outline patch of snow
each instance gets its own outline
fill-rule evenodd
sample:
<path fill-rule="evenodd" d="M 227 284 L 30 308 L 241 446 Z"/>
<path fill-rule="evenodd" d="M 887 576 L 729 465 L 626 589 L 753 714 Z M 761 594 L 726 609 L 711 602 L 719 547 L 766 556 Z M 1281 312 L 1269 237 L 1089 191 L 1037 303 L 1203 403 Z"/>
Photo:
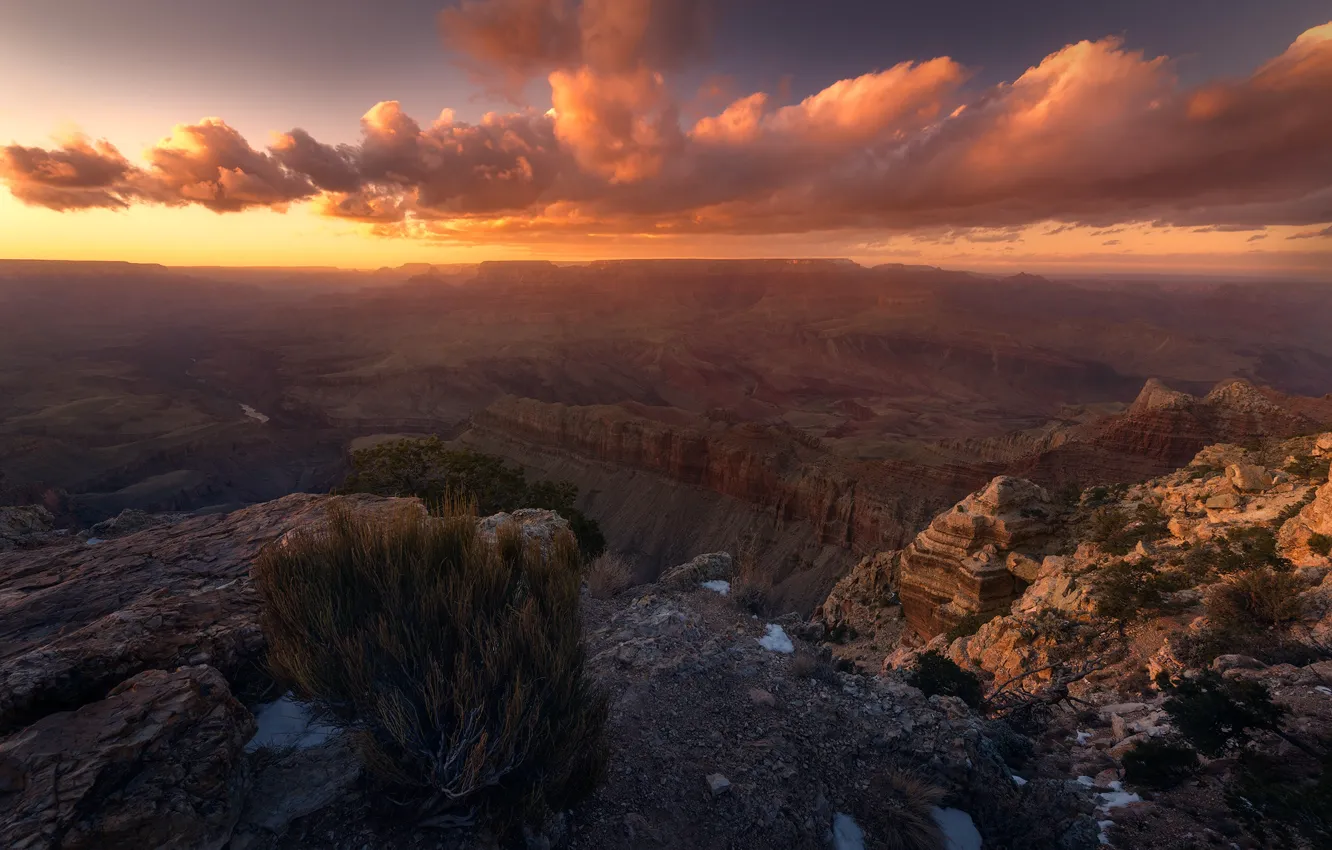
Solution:
<path fill-rule="evenodd" d="M 1078 745 L 1084 745 L 1093 737 L 1093 733 L 1084 731 L 1078 731 L 1076 734 L 1076 741 Z"/>
<path fill-rule="evenodd" d="M 86 545 L 94 545 L 98 544 L 102 542 L 102 538 L 93 537 L 89 537 L 85 542 Z"/>
<path fill-rule="evenodd" d="M 1101 845 L 1110 845 L 1109 829 L 1114 825 L 1114 820 L 1105 819 L 1097 822 L 1099 830 L 1098 838 Z"/>
<path fill-rule="evenodd" d="M 274 702 L 260 706 L 256 713 L 257 733 L 246 745 L 246 752 L 266 747 L 305 749 L 321 745 L 338 732 L 335 727 L 317 721 L 312 717 L 308 706 L 293 699 L 290 694 L 285 694 Z"/>
<path fill-rule="evenodd" d="M 1332 688 L 1325 686 L 1315 686 L 1315 690 L 1323 694 L 1328 696 L 1332 696 Z"/>
<path fill-rule="evenodd" d="M 982 846 L 981 836 L 970 815 L 960 809 L 932 807 L 931 815 L 942 832 L 945 840 L 944 845 L 945 850 L 981 850 Z"/>
<path fill-rule="evenodd" d="M 1076 778 L 1077 782 L 1087 787 L 1092 787 L 1096 784 L 1094 778 L 1089 776 L 1081 775 Z"/>
<path fill-rule="evenodd" d="M 254 419 L 262 424 L 268 422 L 270 418 L 249 405 L 241 404 L 240 406 L 245 416 Z"/>
<path fill-rule="evenodd" d="M 1013 782 L 1019 787 L 1024 786 L 1028 784 L 1028 780 L 1020 776 L 1016 775 L 1011 776 Z"/>
<path fill-rule="evenodd" d="M 712 580 L 701 583 L 701 587 L 711 590 L 723 596 L 728 596 L 730 589 L 730 583 L 725 580 Z"/>
<path fill-rule="evenodd" d="M 1101 801 L 1098 809 L 1104 811 L 1124 807 L 1137 802 L 1141 802 L 1141 797 L 1135 793 L 1117 790 L 1097 794 Z"/>
<path fill-rule="evenodd" d="M 779 624 L 769 624 L 766 628 L 766 635 L 758 640 L 759 645 L 771 651 L 787 654 L 792 654 L 795 646 Z"/>
<path fill-rule="evenodd" d="M 832 828 L 834 850 L 865 850 L 864 833 L 851 816 L 841 813 L 835 813 Z"/>

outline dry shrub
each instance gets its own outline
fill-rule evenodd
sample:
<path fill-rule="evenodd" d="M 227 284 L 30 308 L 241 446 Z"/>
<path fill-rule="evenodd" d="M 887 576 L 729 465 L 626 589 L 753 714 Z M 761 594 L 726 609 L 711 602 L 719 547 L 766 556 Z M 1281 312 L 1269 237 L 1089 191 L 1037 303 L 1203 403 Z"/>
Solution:
<path fill-rule="evenodd" d="M 946 794 L 943 789 L 909 772 L 893 770 L 872 778 L 870 792 L 874 801 L 872 813 L 858 813 L 857 819 L 865 823 L 865 832 L 876 839 L 876 845 L 891 850 L 943 850 L 944 838 L 938 825 L 931 814 L 931 809 L 941 804 Z"/>
<path fill-rule="evenodd" d="M 621 555 L 609 552 L 604 552 L 593 560 L 587 569 L 587 582 L 590 595 L 596 599 L 611 599 L 634 585 L 634 567 Z"/>
<path fill-rule="evenodd" d="M 419 818 L 491 807 L 509 812 L 508 823 L 540 817 L 550 808 L 559 809 L 591 790 L 604 770 L 606 701 L 585 676 L 579 611 L 580 577 L 578 548 L 571 535 L 560 535 L 545 552 L 510 525 L 492 540 L 478 534 L 474 514 L 452 506 L 437 520 L 404 513 L 390 519 L 371 519 L 334 511 L 326 528 L 297 536 L 264 552 L 253 567 L 263 606 L 262 621 L 274 673 L 353 735 L 369 769 L 392 787 L 393 800 L 410 799 Z"/>
<path fill-rule="evenodd" d="M 836 681 L 835 670 L 830 653 L 816 651 L 805 648 L 801 648 L 796 651 L 791 660 L 789 669 L 792 676 L 803 679 L 810 679 L 828 682 Z"/>
<path fill-rule="evenodd" d="M 1210 624 L 1219 630 L 1244 632 L 1284 625 L 1298 619 L 1300 612 L 1299 595 L 1302 589 L 1298 580 L 1293 574 L 1266 568 L 1259 568 L 1233 574 L 1214 588 L 1206 600 L 1206 610 Z"/>

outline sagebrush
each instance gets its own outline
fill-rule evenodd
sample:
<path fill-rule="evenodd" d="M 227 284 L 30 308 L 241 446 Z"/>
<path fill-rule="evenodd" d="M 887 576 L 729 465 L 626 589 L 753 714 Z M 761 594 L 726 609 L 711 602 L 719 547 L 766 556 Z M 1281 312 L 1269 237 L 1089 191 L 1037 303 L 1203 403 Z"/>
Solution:
<path fill-rule="evenodd" d="M 497 807 L 520 813 L 510 823 L 560 808 L 589 791 L 603 773 L 607 702 L 585 675 L 579 604 L 581 579 L 578 549 L 570 534 L 559 535 L 543 550 L 510 525 L 490 540 L 478 532 L 474 515 L 455 506 L 436 519 L 405 511 L 391 518 L 371 519 L 333 510 L 325 527 L 289 538 L 264 552 L 254 565 L 255 582 L 263 601 L 262 622 L 274 674 L 352 734 L 371 772 L 394 788 L 393 799 L 411 799 L 419 817 Z"/>

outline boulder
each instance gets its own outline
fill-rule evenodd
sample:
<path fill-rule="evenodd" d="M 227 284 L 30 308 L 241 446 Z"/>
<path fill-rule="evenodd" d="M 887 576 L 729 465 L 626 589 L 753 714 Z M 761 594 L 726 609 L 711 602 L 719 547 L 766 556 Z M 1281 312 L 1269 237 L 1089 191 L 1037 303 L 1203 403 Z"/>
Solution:
<path fill-rule="evenodd" d="M 537 541 L 544 551 L 549 548 L 557 535 L 571 533 L 568 521 L 556 512 L 542 509 L 521 509 L 508 513 L 498 513 L 478 520 L 478 528 L 483 536 L 493 538 L 501 527 L 510 524 L 516 525 L 525 541 Z"/>
<path fill-rule="evenodd" d="M 13 850 L 136 850 L 155 847 L 170 850 L 217 850 L 227 844 L 249 782 L 242 750 L 256 729 L 252 715 L 232 696 L 222 675 L 211 667 L 199 666 L 170 671 L 145 671 L 114 688 L 106 698 L 73 711 L 52 714 L 0 742 L 0 846 Z"/>
<path fill-rule="evenodd" d="M 1236 463 L 1228 466 L 1226 472 L 1227 478 L 1236 489 L 1242 492 L 1263 492 L 1271 488 L 1275 482 L 1272 472 L 1259 465 L 1246 463 Z"/>
<path fill-rule="evenodd" d="M 727 580 L 732 579 L 732 556 L 726 552 L 716 552 L 699 555 L 687 562 L 664 571 L 658 581 L 664 586 L 679 589 L 691 589 L 706 581 Z"/>
<path fill-rule="evenodd" d="M 1313 449 L 1314 456 L 1323 457 L 1332 456 L 1332 432 L 1319 435 L 1316 439 Z"/>
<path fill-rule="evenodd" d="M 1242 503 L 1241 499 L 1236 493 L 1220 493 L 1207 498 L 1203 506 L 1210 510 L 1231 510 L 1238 509 Z"/>

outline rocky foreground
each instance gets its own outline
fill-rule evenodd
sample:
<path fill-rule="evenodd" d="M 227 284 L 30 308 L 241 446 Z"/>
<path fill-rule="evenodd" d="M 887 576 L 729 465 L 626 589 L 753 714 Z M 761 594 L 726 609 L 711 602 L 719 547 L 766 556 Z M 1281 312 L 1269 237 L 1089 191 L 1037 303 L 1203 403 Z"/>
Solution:
<path fill-rule="evenodd" d="M 1001 477 L 940 515 L 903 550 L 870 555 L 838 584 L 813 620 L 749 613 L 727 554 L 705 555 L 612 598 L 583 598 L 590 672 L 612 697 L 608 777 L 590 798 L 517 841 L 531 848 L 890 848 L 904 820 L 924 810 L 940 848 L 1263 847 L 1265 842 L 1227 807 L 1221 787 L 1235 760 L 1211 759 L 1195 782 L 1160 793 L 1124 787 L 1123 757 L 1143 742 L 1172 734 L 1156 675 L 1186 676 L 1201 666 L 1268 686 L 1297 736 L 1332 729 L 1332 562 L 1324 542 L 1332 533 L 1331 434 L 1253 447 L 1211 446 L 1182 470 L 1140 485 L 1093 489 L 1062 499 L 1025 480 Z M 359 514 L 422 510 L 414 500 L 296 495 L 217 517 L 126 517 L 78 536 L 54 531 L 40 509 L 3 509 L 6 551 L 0 551 L 0 846 L 21 850 L 166 847 L 223 850 L 503 847 L 499 830 L 463 816 L 425 828 L 393 815 L 342 735 L 313 718 L 268 677 L 250 564 L 263 548 L 323 520 L 335 503 Z M 1238 648 L 1204 646 L 1219 631 L 1212 597 L 1230 580 L 1210 564 L 1265 529 L 1274 548 L 1233 555 L 1287 561 L 1291 588 L 1279 630 Z M 988 698 L 978 710 L 951 696 L 927 696 L 907 681 L 922 650 L 936 650 L 979 677 Z M 516 520 L 528 536 L 549 537 L 564 521 L 546 511 L 482 519 L 485 528 Z M 1263 743 L 1279 756 L 1289 746 L 1276 738 Z"/>
<path fill-rule="evenodd" d="M 111 538 L 74 538 L 37 530 L 15 550 L 0 554 L 0 845 L 9 848 L 243 848 L 500 847 L 485 824 L 420 829 L 385 816 L 347 742 L 280 695 L 263 670 L 264 643 L 248 566 L 259 549 L 321 519 L 335 501 L 362 513 L 419 508 L 404 499 L 294 496 L 221 516 L 179 519 Z M 1094 845 L 1093 797 L 1071 783 L 1015 780 L 1005 758 L 1013 737 L 971 712 L 955 697 L 929 697 L 897 681 L 838 672 L 799 637 L 797 619 L 761 620 L 743 613 L 723 594 L 698 585 L 730 574 L 728 556 L 697 560 L 663 584 L 640 587 L 611 600 L 585 599 L 590 669 L 613 697 L 609 777 L 592 798 L 526 840 L 532 847 L 826 847 L 851 835 L 887 830 L 893 801 L 922 786 L 926 803 L 995 847 L 1022 846 L 1020 836 L 1040 835 L 1041 847 Z M 519 512 L 526 533 L 547 535 L 563 521 L 545 512 Z"/>

